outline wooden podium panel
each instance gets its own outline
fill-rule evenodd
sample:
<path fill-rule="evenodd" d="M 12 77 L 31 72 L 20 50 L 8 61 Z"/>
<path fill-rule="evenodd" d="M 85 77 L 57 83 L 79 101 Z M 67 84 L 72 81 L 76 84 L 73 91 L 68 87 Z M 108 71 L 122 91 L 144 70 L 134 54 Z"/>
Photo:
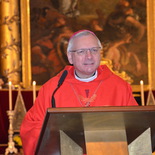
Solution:
<path fill-rule="evenodd" d="M 36 150 L 36 154 L 39 155 L 45 154 L 48 155 L 62 155 L 64 154 L 62 150 L 71 151 L 81 155 L 87 153 L 87 155 L 92 155 L 91 151 L 92 152 L 97 150 L 102 153 L 97 154 L 99 155 L 106 151 L 113 150 L 118 150 L 117 147 L 123 149 L 124 154 L 128 154 L 128 150 L 127 146 L 140 135 L 149 128 L 151 129 L 151 133 L 150 137 L 152 145 L 152 151 L 155 147 L 155 106 L 135 106 L 133 107 L 98 107 L 76 108 L 49 108 L 47 111 L 42 129 Z M 61 141 L 62 137 L 69 137 L 64 139 L 66 140 Z M 103 150 L 99 149 L 102 148 Z"/>

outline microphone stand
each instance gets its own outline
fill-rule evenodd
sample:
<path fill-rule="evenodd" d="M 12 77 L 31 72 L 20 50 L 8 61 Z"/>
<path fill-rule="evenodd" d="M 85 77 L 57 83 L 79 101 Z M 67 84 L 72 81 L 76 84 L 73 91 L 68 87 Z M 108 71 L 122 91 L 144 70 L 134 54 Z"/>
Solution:
<path fill-rule="evenodd" d="M 68 73 L 67 69 L 66 71 L 65 69 L 61 76 L 58 82 L 58 84 L 52 95 L 52 99 L 51 100 L 53 109 L 54 108 L 56 107 L 55 100 L 54 96 L 59 87 L 61 86 L 65 79 Z"/>
<path fill-rule="evenodd" d="M 54 96 L 59 87 L 57 85 L 57 87 L 54 91 L 52 97 L 52 107 L 55 108 L 56 107 L 55 103 L 55 99 Z"/>

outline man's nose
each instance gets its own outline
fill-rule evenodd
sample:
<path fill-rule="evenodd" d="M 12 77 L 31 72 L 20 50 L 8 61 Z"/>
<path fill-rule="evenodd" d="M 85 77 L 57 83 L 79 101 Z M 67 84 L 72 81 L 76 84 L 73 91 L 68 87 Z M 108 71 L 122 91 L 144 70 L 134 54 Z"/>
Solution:
<path fill-rule="evenodd" d="M 86 57 L 90 59 L 91 57 L 92 59 L 92 54 L 89 48 L 86 52 Z"/>

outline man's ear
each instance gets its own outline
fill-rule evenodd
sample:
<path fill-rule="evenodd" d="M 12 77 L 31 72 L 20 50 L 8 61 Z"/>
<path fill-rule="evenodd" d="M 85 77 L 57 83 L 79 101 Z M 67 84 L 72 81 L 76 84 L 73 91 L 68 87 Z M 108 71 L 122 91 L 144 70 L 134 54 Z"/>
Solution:
<path fill-rule="evenodd" d="M 73 64 L 72 57 L 72 53 L 71 52 L 67 52 L 67 54 L 68 60 L 70 64 Z"/>

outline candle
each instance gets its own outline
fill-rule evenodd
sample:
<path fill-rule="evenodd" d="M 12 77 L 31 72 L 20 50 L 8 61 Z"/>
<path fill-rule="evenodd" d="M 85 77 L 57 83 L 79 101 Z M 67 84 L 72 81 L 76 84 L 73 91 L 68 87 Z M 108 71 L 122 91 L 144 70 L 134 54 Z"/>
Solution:
<path fill-rule="evenodd" d="M 144 84 L 143 80 L 140 81 L 141 91 L 141 105 L 144 106 L 145 105 L 144 102 Z"/>
<path fill-rule="evenodd" d="M 9 81 L 9 109 L 11 112 L 12 108 L 12 83 L 13 82 Z"/>
<path fill-rule="evenodd" d="M 33 104 L 35 102 L 36 96 L 36 81 L 33 81 Z"/>

